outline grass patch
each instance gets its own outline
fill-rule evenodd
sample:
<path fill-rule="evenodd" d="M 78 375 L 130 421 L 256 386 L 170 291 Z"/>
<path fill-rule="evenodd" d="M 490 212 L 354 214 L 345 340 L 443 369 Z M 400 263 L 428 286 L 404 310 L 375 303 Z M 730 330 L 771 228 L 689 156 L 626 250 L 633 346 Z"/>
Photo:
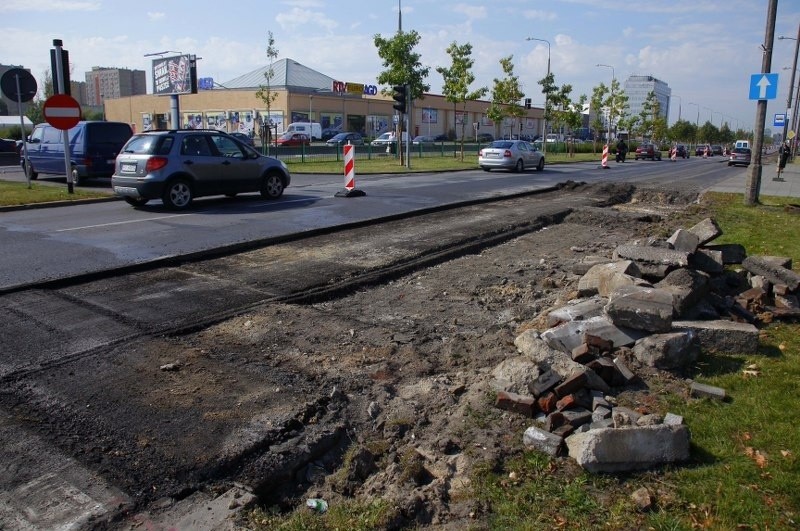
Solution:
<path fill-rule="evenodd" d="M 24 183 L 0 181 L 0 206 L 11 206 L 62 201 L 74 201 L 84 199 L 109 197 L 111 191 L 105 192 L 99 192 L 79 190 L 75 190 L 73 194 L 69 194 L 65 184 L 64 187 L 32 183 L 30 188 Z"/>
<path fill-rule="evenodd" d="M 477 155 L 473 153 L 465 153 L 463 163 L 458 156 L 440 156 L 412 157 L 410 171 L 405 165 L 401 166 L 398 158 L 377 156 L 370 159 L 356 159 L 355 164 L 356 174 L 403 173 L 419 173 L 445 171 L 472 170 L 478 169 L 477 162 Z M 344 161 L 299 161 L 285 160 L 291 173 L 330 174 L 343 173 Z M 547 153 L 546 158 L 547 164 L 555 164 L 579 162 L 600 162 L 600 154 L 578 153 L 573 157 L 560 153 Z"/>

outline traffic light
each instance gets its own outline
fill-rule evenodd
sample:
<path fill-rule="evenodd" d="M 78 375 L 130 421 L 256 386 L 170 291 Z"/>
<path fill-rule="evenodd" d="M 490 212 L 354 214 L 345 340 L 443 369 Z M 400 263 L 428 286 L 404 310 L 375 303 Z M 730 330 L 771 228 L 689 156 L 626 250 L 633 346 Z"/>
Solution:
<path fill-rule="evenodd" d="M 407 110 L 407 103 L 408 89 L 407 85 L 397 85 L 392 87 L 394 91 L 393 95 L 393 99 L 397 102 L 393 104 L 393 108 L 402 114 L 406 114 Z"/>

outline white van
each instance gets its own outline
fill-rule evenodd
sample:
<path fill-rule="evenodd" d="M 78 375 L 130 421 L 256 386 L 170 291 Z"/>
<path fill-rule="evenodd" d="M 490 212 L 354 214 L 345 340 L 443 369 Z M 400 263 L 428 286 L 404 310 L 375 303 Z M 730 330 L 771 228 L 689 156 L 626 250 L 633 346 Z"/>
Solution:
<path fill-rule="evenodd" d="M 294 132 L 307 134 L 311 140 L 321 140 L 322 132 L 321 123 L 299 122 L 297 123 L 290 123 L 284 132 L 287 133 Z"/>
<path fill-rule="evenodd" d="M 735 148 L 750 148 L 750 144 L 748 140 L 737 140 L 735 143 Z"/>

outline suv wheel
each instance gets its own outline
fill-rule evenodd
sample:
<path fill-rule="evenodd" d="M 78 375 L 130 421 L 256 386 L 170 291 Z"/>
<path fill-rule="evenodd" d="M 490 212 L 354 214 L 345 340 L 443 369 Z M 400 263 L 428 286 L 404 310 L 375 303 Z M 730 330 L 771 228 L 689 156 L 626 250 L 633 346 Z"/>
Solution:
<path fill-rule="evenodd" d="M 282 177 L 275 173 L 271 173 L 265 177 L 262 184 L 261 193 L 262 197 L 269 199 L 277 199 L 283 194 L 284 188 Z"/>
<path fill-rule="evenodd" d="M 170 182 L 162 197 L 163 202 L 168 208 L 180 210 L 186 208 L 191 204 L 193 197 L 192 189 L 189 183 L 181 178 Z"/>
<path fill-rule="evenodd" d="M 81 177 L 76 166 L 71 166 L 70 173 L 70 178 L 74 185 L 79 186 L 85 183 L 85 179 Z"/>

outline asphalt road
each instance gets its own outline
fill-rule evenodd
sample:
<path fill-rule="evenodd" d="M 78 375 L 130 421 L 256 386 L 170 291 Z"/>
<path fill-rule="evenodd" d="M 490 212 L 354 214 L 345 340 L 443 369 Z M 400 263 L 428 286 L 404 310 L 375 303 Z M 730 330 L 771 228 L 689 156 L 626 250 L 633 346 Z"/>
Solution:
<path fill-rule="evenodd" d="M 48 281 L 108 271 L 166 263 L 177 260 L 256 247 L 302 234 L 308 235 L 382 219 L 438 209 L 450 205 L 542 190 L 570 180 L 588 182 L 604 181 L 637 183 L 644 186 L 669 184 L 707 189 L 744 190 L 747 169 L 728 167 L 720 156 L 710 159 L 692 158 L 675 162 L 631 161 L 604 169 L 594 162 L 548 166 L 543 172 L 514 173 L 473 171 L 400 175 L 356 175 L 356 188 L 365 192 L 367 196 L 346 198 L 334 197 L 345 186 L 342 176 L 294 174 L 292 184 L 279 201 L 265 201 L 258 195 L 246 195 L 234 199 L 220 198 L 199 199 L 188 212 L 171 212 L 156 202 L 139 211 L 120 201 L 75 205 L 56 208 L 17 210 L 0 214 L 0 246 L 7 251 L 0 259 L 0 293 Z M 25 180 L 20 171 L 5 169 L 2 178 Z"/>

